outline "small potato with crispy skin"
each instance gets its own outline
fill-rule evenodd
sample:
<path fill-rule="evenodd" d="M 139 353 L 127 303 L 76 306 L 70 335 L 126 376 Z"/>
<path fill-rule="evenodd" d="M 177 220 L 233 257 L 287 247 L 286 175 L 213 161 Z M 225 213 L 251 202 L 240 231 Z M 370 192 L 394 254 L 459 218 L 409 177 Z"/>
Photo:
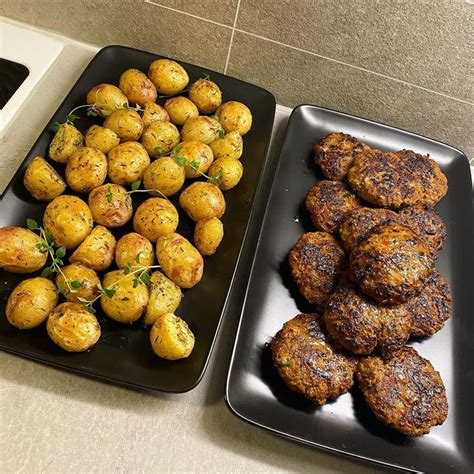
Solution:
<path fill-rule="evenodd" d="M 222 103 L 222 93 L 218 85 L 214 82 L 208 79 L 199 79 L 193 83 L 189 89 L 189 98 L 197 107 L 202 114 L 213 114 Z"/>
<path fill-rule="evenodd" d="M 221 124 L 213 118 L 205 116 L 191 117 L 185 122 L 181 130 L 181 141 L 199 141 L 209 145 L 217 139 L 224 136 L 225 132 Z"/>
<path fill-rule="evenodd" d="M 144 110 L 142 117 L 142 122 L 145 130 L 152 122 L 157 121 L 170 121 L 169 115 L 165 108 L 158 104 L 149 102 L 145 105 Z"/>
<path fill-rule="evenodd" d="M 177 193 L 182 188 L 185 181 L 185 167 L 177 163 L 177 161 L 170 156 L 166 156 L 156 160 L 147 167 L 143 175 L 143 182 L 145 189 L 149 190 L 150 194 L 157 196 L 171 196 Z"/>
<path fill-rule="evenodd" d="M 216 183 L 221 190 L 226 191 L 235 187 L 240 181 L 243 175 L 244 170 L 241 161 L 233 158 L 219 158 L 210 166 L 208 174 Z"/>
<path fill-rule="evenodd" d="M 114 147 L 108 154 L 108 176 L 111 182 L 124 186 L 128 186 L 137 181 L 142 180 L 146 169 L 150 164 L 150 158 L 144 147 L 139 142 L 126 142 Z"/>
<path fill-rule="evenodd" d="M 154 323 L 161 315 L 175 312 L 179 305 L 183 296 L 180 287 L 173 282 L 162 273 L 156 270 L 150 277 L 151 283 L 149 289 L 150 294 L 144 319 L 144 324 L 149 325 Z"/>
<path fill-rule="evenodd" d="M 214 155 L 214 159 L 227 158 L 240 159 L 242 155 L 243 151 L 243 140 L 241 135 L 236 131 L 228 133 L 223 137 L 216 140 L 210 143 L 209 145 Z"/>
<path fill-rule="evenodd" d="M 131 218 L 133 213 L 132 200 L 130 195 L 125 188 L 117 184 L 109 183 L 98 187 L 91 191 L 88 202 L 94 221 L 98 224 L 108 228 L 116 228 L 125 225 Z"/>
<path fill-rule="evenodd" d="M 81 132 L 73 125 L 69 123 L 64 123 L 59 126 L 53 139 L 50 144 L 48 153 L 50 158 L 54 161 L 65 164 L 72 153 L 83 146 L 84 138 Z"/>
<path fill-rule="evenodd" d="M 109 151 L 120 143 L 120 138 L 114 131 L 109 128 L 102 127 L 97 125 L 92 125 L 87 131 L 85 137 L 85 143 L 86 147 L 95 148 L 99 150 L 104 154 L 108 154 Z"/>
<path fill-rule="evenodd" d="M 80 302 L 79 297 L 91 302 L 99 293 L 100 280 L 96 272 L 91 268 L 81 263 L 73 263 L 62 268 L 62 273 L 58 273 L 56 277 L 56 284 L 58 288 L 68 301 L 73 302 Z M 72 282 L 77 282 L 80 284 L 72 284 Z M 70 283 L 66 284 L 66 279 Z"/>
<path fill-rule="evenodd" d="M 175 360 L 189 357 L 194 347 L 195 341 L 194 335 L 185 321 L 172 313 L 166 313 L 159 316 L 154 323 L 150 332 L 150 340 L 153 352 L 158 356 L 170 360 Z"/>
<path fill-rule="evenodd" d="M 68 186 L 75 191 L 81 193 L 88 193 L 95 188 L 103 184 L 107 176 L 107 160 L 105 155 L 99 149 L 87 147 L 82 147 L 71 154 L 66 165 L 65 175 Z"/>
<path fill-rule="evenodd" d="M 123 268 L 129 265 L 131 268 L 148 267 L 153 265 L 155 257 L 154 249 L 152 244 L 148 239 L 137 233 L 131 232 L 121 237 L 117 243 L 115 253 L 115 260 L 118 267 Z"/>
<path fill-rule="evenodd" d="M 141 142 L 143 146 L 151 157 L 157 158 L 172 151 L 173 148 L 177 146 L 180 140 L 180 135 L 178 130 L 173 123 L 166 121 L 154 121 L 149 125 L 147 126 L 142 135 Z"/>
<path fill-rule="evenodd" d="M 23 183 L 25 187 L 36 200 L 43 201 L 50 201 L 64 192 L 66 188 L 66 184 L 63 179 L 55 169 L 41 156 L 36 156 L 31 162 L 25 172 Z"/>
<path fill-rule="evenodd" d="M 317 314 L 300 314 L 286 322 L 272 340 L 271 345 L 273 362 L 285 384 L 292 390 L 311 400 L 317 405 L 322 405 L 336 398 L 345 393 L 352 387 L 354 374 L 357 364 L 356 358 L 339 352 L 330 345 L 319 324 L 320 318 Z"/>
<path fill-rule="evenodd" d="M 121 142 L 134 141 L 138 141 L 142 135 L 143 129 L 143 122 L 138 112 L 132 109 L 118 109 L 110 114 L 105 120 L 103 126 L 110 129 L 117 134 Z"/>
<path fill-rule="evenodd" d="M 155 86 L 159 94 L 166 95 L 174 95 L 179 93 L 185 89 L 189 82 L 189 77 L 185 69 L 175 61 L 167 59 L 159 59 L 152 62 L 149 67 L 148 76 Z"/>
<path fill-rule="evenodd" d="M 196 105 L 189 99 L 185 97 L 181 96 L 169 98 L 165 103 L 164 106 L 169 116 L 170 121 L 177 126 L 182 126 L 189 118 L 198 117 L 199 115 L 199 111 Z"/>
<path fill-rule="evenodd" d="M 236 130 L 242 136 L 248 133 L 252 125 L 252 114 L 249 108 L 243 103 L 236 101 L 231 101 L 223 103 L 217 110 L 216 114 L 226 133 L 229 133 Z"/>
<path fill-rule="evenodd" d="M 103 83 L 95 86 L 87 93 L 87 104 L 93 106 L 96 111 L 102 116 L 107 116 L 121 107 L 128 107 L 129 104 L 128 99 L 124 93 L 117 87 L 110 84 Z"/>
<path fill-rule="evenodd" d="M 161 198 L 150 198 L 143 202 L 137 209 L 134 216 L 133 223 L 134 231 L 145 237 L 152 242 L 156 242 L 160 236 L 174 233 L 179 223 L 179 215 L 174 205 L 168 200 Z"/>
<path fill-rule="evenodd" d="M 207 172 L 214 159 L 213 153 L 209 146 L 204 143 L 197 141 L 189 141 L 185 142 L 181 142 L 173 151 L 172 154 L 175 158 L 180 160 L 182 157 L 185 161 L 184 165 L 185 177 L 189 179 L 202 177 L 202 174 Z"/>
<path fill-rule="evenodd" d="M 219 188 L 214 184 L 203 182 L 195 182 L 186 188 L 181 194 L 179 198 L 179 202 L 182 208 L 192 220 L 197 221 L 214 217 L 221 218 L 225 212 L 226 208 L 226 203 L 223 195 Z"/>
<path fill-rule="evenodd" d="M 213 255 L 217 250 L 224 236 L 224 230 L 222 222 L 216 217 L 212 217 L 212 218 L 200 220 L 196 224 L 194 232 L 194 242 L 201 255 L 206 256 Z"/>
<path fill-rule="evenodd" d="M 155 86 L 143 72 L 137 69 L 132 68 L 123 72 L 119 80 L 119 88 L 124 92 L 131 104 L 137 104 L 143 107 L 148 103 L 154 103 L 157 98 L 157 91 Z"/>

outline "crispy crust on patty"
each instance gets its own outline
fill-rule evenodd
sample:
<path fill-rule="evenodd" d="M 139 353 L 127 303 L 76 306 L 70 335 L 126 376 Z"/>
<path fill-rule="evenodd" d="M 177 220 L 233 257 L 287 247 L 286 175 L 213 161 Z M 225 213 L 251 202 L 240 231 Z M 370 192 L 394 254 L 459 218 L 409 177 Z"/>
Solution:
<path fill-rule="evenodd" d="M 377 206 L 397 209 L 416 204 L 424 204 L 428 206 L 434 206 L 448 191 L 447 179 L 436 162 L 426 156 L 407 150 L 396 152 L 383 152 L 373 149 L 367 152 L 361 153 L 356 156 L 348 173 L 349 184 L 359 197 Z"/>
<path fill-rule="evenodd" d="M 319 324 L 319 316 L 315 314 L 300 314 L 284 324 L 282 329 L 276 334 L 271 343 L 273 362 L 285 384 L 292 390 L 311 400 L 317 405 L 321 405 L 347 392 L 353 386 L 353 378 L 357 363 L 357 358 L 339 353 L 329 344 Z"/>
<path fill-rule="evenodd" d="M 305 205 L 308 212 L 315 227 L 320 230 L 332 233 L 337 231 L 343 219 L 348 212 L 361 206 L 357 197 L 341 182 L 335 181 L 322 180 L 312 187 L 307 194 L 305 200 Z"/>
<path fill-rule="evenodd" d="M 448 411 L 448 404 L 444 385 L 439 373 L 434 369 L 430 362 L 419 355 L 416 350 L 410 347 L 404 347 L 382 358 L 371 356 L 360 360 L 357 372 L 357 378 L 366 401 L 378 419 L 395 430 L 410 436 L 418 436 L 428 433 L 432 427 L 443 423 L 447 417 Z"/>
<path fill-rule="evenodd" d="M 367 238 L 354 248 L 350 256 L 350 276 L 353 282 L 358 283 L 363 292 L 383 304 L 399 304 L 405 302 L 420 291 L 431 274 L 434 266 L 430 251 L 426 243 L 420 240 L 412 230 L 402 225 L 393 224 L 376 228 Z"/>
<path fill-rule="evenodd" d="M 319 304 L 323 303 L 334 289 L 338 278 L 342 271 L 346 266 L 346 257 L 342 249 L 337 242 L 330 234 L 323 232 L 312 232 L 301 235 L 289 255 L 289 263 L 292 275 L 298 287 L 301 294 L 305 297 L 308 302 Z"/>

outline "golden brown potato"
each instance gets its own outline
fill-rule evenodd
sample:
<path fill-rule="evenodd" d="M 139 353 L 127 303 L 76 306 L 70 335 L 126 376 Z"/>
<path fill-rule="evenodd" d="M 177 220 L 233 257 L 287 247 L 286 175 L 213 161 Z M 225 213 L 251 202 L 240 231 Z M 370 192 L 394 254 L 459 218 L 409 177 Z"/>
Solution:
<path fill-rule="evenodd" d="M 160 316 L 167 313 L 173 313 L 178 307 L 183 296 L 180 288 L 162 273 L 158 271 L 151 274 L 151 284 L 149 290 L 149 298 L 146 311 L 144 318 L 144 324 L 148 325 L 153 324 L 157 319 Z"/>
<path fill-rule="evenodd" d="M 137 209 L 134 216 L 133 223 L 134 231 L 145 237 L 152 242 L 156 242 L 160 236 L 175 232 L 179 221 L 179 216 L 178 212 L 173 204 L 167 200 L 162 198 L 149 198 L 142 203 Z"/>
<path fill-rule="evenodd" d="M 184 90 L 189 82 L 189 77 L 185 69 L 175 61 L 164 59 L 158 59 L 151 63 L 148 73 L 148 76 L 155 86 L 160 94 L 167 95 L 174 95 Z"/>
<path fill-rule="evenodd" d="M 204 266 L 203 258 L 195 247 L 185 238 L 179 234 L 175 233 L 171 233 L 160 237 L 157 242 L 156 249 L 157 258 L 162 270 L 168 278 L 170 278 L 174 283 L 182 288 L 190 288 L 194 286 L 201 280 Z"/>
<path fill-rule="evenodd" d="M 77 192 L 86 193 L 103 184 L 107 176 L 107 160 L 105 155 L 98 149 L 88 147 L 84 147 L 77 150 L 70 155 L 66 166 L 65 175 L 67 183 L 71 189 Z"/>
<path fill-rule="evenodd" d="M 220 190 L 230 190 L 238 184 L 243 174 L 243 166 L 241 162 L 233 158 L 219 158 L 213 163 L 209 169 L 208 175 L 215 180 Z"/>
<path fill-rule="evenodd" d="M 209 144 L 219 138 L 224 136 L 225 132 L 220 123 L 216 120 L 210 117 L 204 116 L 197 117 L 188 119 L 184 124 L 181 131 L 181 141 L 198 141 Z"/>
<path fill-rule="evenodd" d="M 181 206 L 191 219 L 195 221 L 214 217 L 221 218 L 225 211 L 226 207 L 226 203 L 223 195 L 219 188 L 213 184 L 205 182 L 195 182 L 186 188 L 181 194 L 179 198 L 179 202 Z"/>
<path fill-rule="evenodd" d="M 62 194 L 66 188 L 66 184 L 63 179 L 49 163 L 41 156 L 37 156 L 30 163 L 25 173 L 23 182 L 25 187 L 36 200 L 43 201 L 49 201 Z"/>
<path fill-rule="evenodd" d="M 228 133 L 222 138 L 216 140 L 209 145 L 214 155 L 214 159 L 225 158 L 229 158 L 238 159 L 242 156 L 243 150 L 243 141 L 242 137 L 238 131 L 234 131 L 229 133 Z"/>
<path fill-rule="evenodd" d="M 120 227 L 127 223 L 131 218 L 133 213 L 132 198 L 125 188 L 117 184 L 109 183 L 98 187 L 90 192 L 88 202 L 94 221 L 98 224 L 110 228 Z"/>
<path fill-rule="evenodd" d="M 87 350 L 96 344 L 100 337 L 101 333 L 101 329 L 96 317 L 81 304 L 77 303 L 67 302 L 59 305 L 50 313 L 47 322 L 47 331 L 49 336 L 53 342 L 63 349 L 69 352 L 82 352 Z"/>
<path fill-rule="evenodd" d="M 58 295 L 56 291 L 56 287 L 49 279 L 39 277 L 24 280 L 17 285 L 11 293 L 8 299 L 5 312 L 8 322 L 19 329 L 30 329 L 39 325 L 44 322 L 56 305 L 58 301 Z"/>
<path fill-rule="evenodd" d="M 155 257 L 153 246 L 148 239 L 137 233 L 131 232 L 123 236 L 118 240 L 115 253 L 115 259 L 117 267 L 122 268 L 126 266 L 135 267 L 148 267 L 153 265 Z"/>
<path fill-rule="evenodd" d="M 140 318 L 146 308 L 149 296 L 148 287 L 144 284 L 134 284 L 135 275 L 129 274 L 125 276 L 123 270 L 110 271 L 105 275 L 102 284 L 103 287 L 114 291 L 113 296 L 102 295 L 100 299 L 101 307 L 107 316 L 116 321 L 123 323 L 132 323 Z"/>
<path fill-rule="evenodd" d="M 143 175 L 146 169 L 150 164 L 150 159 L 147 152 L 141 144 L 137 142 L 126 142 L 115 147 L 108 153 L 108 177 L 113 183 L 125 186 L 130 185 L 135 181 L 143 179 Z"/>
<path fill-rule="evenodd" d="M 65 123 L 60 125 L 49 147 L 49 157 L 54 161 L 61 163 L 66 163 L 70 155 L 79 148 L 83 146 L 84 139 L 82 134 L 73 124 Z"/>
<path fill-rule="evenodd" d="M 167 111 L 163 107 L 158 104 L 149 102 L 145 105 L 144 110 L 142 117 L 142 121 L 143 123 L 144 129 L 149 126 L 152 122 L 157 121 L 171 121 Z"/>
<path fill-rule="evenodd" d="M 57 246 L 63 246 L 69 249 L 77 247 L 86 237 L 91 232 L 93 225 L 93 221 L 91 211 L 85 202 L 81 199 L 75 196 L 67 195 L 61 195 L 50 202 L 46 208 L 43 218 L 43 226 L 46 232 L 50 234 Z"/>
<path fill-rule="evenodd" d="M 241 135 L 245 135 L 250 129 L 252 125 L 252 114 L 248 107 L 242 103 L 235 101 L 230 101 L 223 104 L 218 108 L 216 113 L 226 133 L 229 133 L 236 130 Z"/>
<path fill-rule="evenodd" d="M 145 74 L 137 69 L 131 68 L 122 73 L 119 80 L 119 88 L 124 92 L 131 104 L 137 104 L 143 107 L 148 103 L 154 103 L 157 98 L 157 91 L 155 86 Z"/>
<path fill-rule="evenodd" d="M 183 96 L 179 96 L 168 99 L 165 103 L 164 106 L 166 110 L 169 115 L 169 120 L 174 124 L 178 126 L 182 126 L 186 120 L 190 118 L 199 116 L 199 112 L 197 107 L 191 100 Z"/>
<path fill-rule="evenodd" d="M 87 104 L 92 106 L 104 117 L 109 115 L 113 112 L 122 107 L 128 107 L 129 103 L 125 94 L 117 87 L 110 84 L 103 83 L 95 86 L 87 93 Z"/>
<path fill-rule="evenodd" d="M 109 230 L 102 226 L 96 226 L 75 251 L 68 260 L 72 263 L 82 263 L 96 271 L 102 271 L 108 268 L 113 263 L 116 245 L 116 239 Z"/>
<path fill-rule="evenodd" d="M 118 109 L 107 117 L 104 122 L 103 126 L 112 130 L 119 136 L 121 142 L 134 141 L 138 141 L 143 131 L 143 124 L 140 115 L 135 110 L 129 109 Z"/>
<path fill-rule="evenodd" d="M 213 114 L 222 103 L 222 94 L 220 89 L 217 84 L 210 80 L 206 79 L 200 79 L 191 85 L 189 92 L 189 98 L 197 107 L 202 114 Z"/>
<path fill-rule="evenodd" d="M 0 268 L 13 273 L 31 273 L 37 271 L 45 265 L 48 255 L 46 252 L 42 252 L 38 247 L 46 242 L 32 231 L 19 227 L 9 226 L 0 228 Z"/>
<path fill-rule="evenodd" d="M 185 321 L 171 313 L 167 313 L 159 316 L 153 325 L 150 334 L 150 340 L 153 352 L 158 356 L 170 360 L 174 360 L 186 358 L 190 355 L 194 347 L 195 341 L 194 335 L 188 326 Z"/>
<path fill-rule="evenodd" d="M 204 256 L 209 256 L 215 253 L 223 238 L 224 234 L 223 223 L 216 217 L 211 217 L 213 218 L 204 219 L 197 222 L 194 231 L 194 242 L 199 252 Z"/>
<path fill-rule="evenodd" d="M 170 196 L 178 192 L 183 186 L 185 179 L 185 171 L 184 167 L 178 164 L 175 159 L 168 157 L 163 157 L 154 161 L 145 171 L 143 179 L 145 189 L 150 190 L 150 194 L 158 196 Z"/>
<path fill-rule="evenodd" d="M 82 298 L 86 300 L 91 301 L 98 295 L 100 283 L 100 279 L 95 271 L 82 263 L 73 263 L 62 268 L 62 273 L 58 273 L 56 277 L 56 284 L 58 288 L 58 292 L 62 293 L 68 301 L 75 302 L 79 302 L 78 298 Z"/>
<path fill-rule="evenodd" d="M 144 131 L 141 138 L 141 142 L 150 156 L 154 158 L 157 158 L 164 154 L 169 153 L 179 142 L 180 137 L 179 132 L 175 125 L 170 122 L 160 121 L 153 121 Z"/>
<path fill-rule="evenodd" d="M 207 173 L 208 170 L 214 159 L 212 151 L 208 145 L 198 141 L 189 141 L 187 142 L 181 142 L 178 146 L 173 149 L 172 156 L 178 161 L 184 158 L 185 162 L 184 170 L 185 170 L 185 178 L 194 178 L 201 177 L 203 173 Z"/>
<path fill-rule="evenodd" d="M 87 131 L 85 135 L 85 145 L 88 147 L 95 148 L 106 154 L 114 147 L 120 143 L 120 137 L 111 129 L 96 125 L 92 125 Z"/>

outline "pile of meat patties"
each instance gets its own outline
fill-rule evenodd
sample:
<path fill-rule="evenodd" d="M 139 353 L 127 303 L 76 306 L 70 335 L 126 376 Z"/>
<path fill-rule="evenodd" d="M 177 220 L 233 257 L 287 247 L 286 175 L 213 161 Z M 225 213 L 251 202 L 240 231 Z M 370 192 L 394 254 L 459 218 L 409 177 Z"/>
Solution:
<path fill-rule="evenodd" d="M 441 329 L 451 313 L 451 296 L 448 284 L 435 267 L 435 261 L 441 250 L 446 236 L 446 228 L 440 216 L 433 208 L 447 193 L 447 179 L 436 162 L 429 158 L 409 150 L 390 152 L 376 150 L 345 133 L 333 133 L 318 140 L 314 146 L 314 159 L 327 179 L 319 181 L 306 194 L 305 205 L 316 231 L 302 234 L 289 254 L 291 273 L 303 297 L 314 306 L 314 313 L 298 315 L 284 324 L 271 343 L 273 361 L 281 377 L 289 388 L 321 406 L 351 389 L 355 378 L 367 403 L 381 422 L 406 435 L 418 436 L 428 433 L 432 427 L 443 423 L 447 417 L 448 405 L 443 381 L 430 362 L 406 345 L 409 339 L 430 336 Z"/>

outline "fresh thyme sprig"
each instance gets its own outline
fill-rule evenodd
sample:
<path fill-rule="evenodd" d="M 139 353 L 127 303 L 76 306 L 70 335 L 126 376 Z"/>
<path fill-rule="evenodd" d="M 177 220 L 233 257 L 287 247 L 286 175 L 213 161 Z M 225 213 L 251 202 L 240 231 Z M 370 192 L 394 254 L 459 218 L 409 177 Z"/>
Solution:
<path fill-rule="evenodd" d="M 131 190 L 127 192 L 129 193 L 127 194 L 142 193 L 157 193 L 165 199 L 169 201 L 168 197 L 159 190 L 157 189 L 139 189 L 141 185 L 141 180 L 136 180 L 138 181 L 133 182 L 131 186 Z"/>

